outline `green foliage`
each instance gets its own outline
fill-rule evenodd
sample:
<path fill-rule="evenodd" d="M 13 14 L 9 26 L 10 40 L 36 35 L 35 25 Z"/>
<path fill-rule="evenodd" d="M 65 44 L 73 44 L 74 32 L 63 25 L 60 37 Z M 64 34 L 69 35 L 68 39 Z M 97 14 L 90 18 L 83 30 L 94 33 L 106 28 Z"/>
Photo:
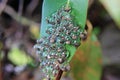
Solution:
<path fill-rule="evenodd" d="M 115 21 L 119 28 L 120 28 L 120 10 L 119 6 L 120 4 L 120 0 L 99 0 L 103 5 L 113 19 Z"/>
<path fill-rule="evenodd" d="M 65 5 L 67 7 L 68 6 L 72 7 L 72 11 L 71 14 L 74 18 L 74 22 L 80 26 L 80 27 L 84 29 L 86 21 L 87 11 L 88 4 L 88 0 L 52 0 L 54 1 L 48 0 L 44 0 L 43 8 L 42 15 L 41 31 L 40 36 L 43 37 L 41 36 L 46 36 L 47 35 L 46 32 L 45 32 L 48 25 L 46 22 L 46 17 L 49 17 L 50 16 L 59 9 L 63 6 Z M 66 48 L 71 52 L 71 55 L 69 60 L 70 62 L 70 60 L 74 54 L 75 52 L 75 47 L 70 45 L 66 45 L 68 46 L 66 47 L 70 46 L 68 47 L 70 48 Z"/>
<path fill-rule="evenodd" d="M 82 43 L 82 44 L 77 50 L 77 52 L 76 49 L 76 47 L 71 45 L 65 45 L 66 49 L 70 52 L 70 56 L 68 60 L 68 62 L 70 62 L 75 52 L 76 52 L 76 53 L 74 58 L 72 62 L 72 72 L 75 79 L 76 80 L 100 80 L 101 72 L 101 50 L 98 42 L 96 36 L 92 34 L 93 35 L 89 35 L 89 37 L 87 41 Z M 78 24 L 84 31 L 86 21 L 87 11 L 88 4 L 88 0 L 52 0 L 54 1 L 48 0 L 44 0 L 42 16 L 41 30 L 40 35 L 42 37 L 47 36 L 49 35 L 45 32 L 48 26 L 47 22 L 46 21 L 46 17 L 49 17 L 63 6 L 67 6 L 66 7 L 70 6 L 72 8 L 71 12 L 72 10 L 71 14 L 73 18 L 74 23 Z"/>
<path fill-rule="evenodd" d="M 14 63 L 14 64 L 19 65 L 24 65 L 28 64 L 32 62 L 32 59 L 27 55 L 26 54 L 26 53 L 18 48 L 14 48 L 14 46 L 9 53 L 8 58 L 8 59 Z"/>
<path fill-rule="evenodd" d="M 45 32 L 47 25 L 46 21 L 46 17 L 50 16 L 64 5 L 68 5 L 72 7 L 72 16 L 76 17 L 75 18 L 75 22 L 81 26 L 83 29 L 85 26 L 86 18 L 87 14 L 88 0 L 53 0 L 54 1 L 48 0 L 44 0 L 43 8 L 42 15 L 41 31 L 41 36 L 43 36 L 47 35 Z M 68 2 L 66 1 L 70 1 L 69 4 L 65 4 Z"/>
<path fill-rule="evenodd" d="M 72 61 L 71 62 L 71 69 L 72 67 L 71 71 L 73 76 L 75 80 L 100 80 L 101 74 L 102 69 L 100 68 L 102 67 L 101 60 L 101 49 L 98 41 L 97 40 L 96 36 L 93 34 L 86 40 L 88 41 L 83 42 L 81 46 L 77 49 L 76 53 Z"/>
<path fill-rule="evenodd" d="M 33 39 L 37 39 L 39 36 L 39 26 L 33 25 L 31 25 L 29 29 L 31 34 L 31 36 Z"/>
<path fill-rule="evenodd" d="M 3 55 L 1 50 L 3 46 L 2 42 L 0 40 L 0 60 L 2 60 L 3 56 Z"/>
<path fill-rule="evenodd" d="M 1 41 L 0 42 L 0 51 L 2 49 L 3 45 Z"/>
<path fill-rule="evenodd" d="M 99 27 L 95 27 L 93 30 L 93 34 L 97 35 L 100 34 L 101 29 Z"/>

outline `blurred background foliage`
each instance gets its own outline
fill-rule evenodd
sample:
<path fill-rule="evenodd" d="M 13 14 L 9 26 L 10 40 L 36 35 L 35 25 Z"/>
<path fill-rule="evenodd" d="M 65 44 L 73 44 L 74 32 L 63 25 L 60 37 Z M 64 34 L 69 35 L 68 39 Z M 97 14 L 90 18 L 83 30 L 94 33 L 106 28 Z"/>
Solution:
<path fill-rule="evenodd" d="M 95 34 L 95 33 L 92 32 L 92 27 L 93 27 L 91 23 L 88 21 L 87 22 L 88 29 L 87 33 L 88 31 L 88 36 L 86 40 L 82 42 L 81 46 L 78 48 L 72 61 L 71 62 L 71 66 L 72 64 L 71 69 L 72 75 L 74 76 L 74 80 L 94 80 L 92 79 L 96 80 L 100 80 L 101 76 L 102 68 L 102 60 L 101 56 L 102 57 L 100 45 Z M 79 63 L 79 68 L 78 66 Z"/>
<path fill-rule="evenodd" d="M 89 0 L 89 4 L 88 13 L 87 19 L 89 20 L 86 25 L 86 29 L 88 32 L 88 37 L 84 42 L 83 40 L 81 45 L 77 50 L 75 55 L 71 62 L 71 71 L 66 74 L 63 75 L 62 80 L 94 80 L 119 80 L 120 78 L 120 25 L 120 1 L 118 0 Z M 39 36 L 39 31 L 41 22 L 41 18 L 42 4 L 43 0 L 0 0 L 0 80 L 39 80 L 43 77 L 38 66 L 38 58 L 35 54 L 33 47 L 34 43 L 35 44 L 36 40 Z"/>
<path fill-rule="evenodd" d="M 120 19 L 120 7 L 119 9 L 120 4 L 120 0 L 113 0 L 115 1 L 109 0 L 100 0 L 100 1 L 108 12 L 113 19 L 119 28 L 120 26 L 120 21 L 119 23 Z"/>

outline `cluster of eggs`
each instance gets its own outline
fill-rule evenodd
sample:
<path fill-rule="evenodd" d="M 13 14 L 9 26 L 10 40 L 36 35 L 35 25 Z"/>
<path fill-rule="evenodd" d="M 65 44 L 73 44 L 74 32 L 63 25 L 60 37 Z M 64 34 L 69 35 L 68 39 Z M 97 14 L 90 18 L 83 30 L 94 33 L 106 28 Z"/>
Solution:
<path fill-rule="evenodd" d="M 46 33 L 49 35 L 41 38 L 42 39 L 37 40 L 37 44 L 35 45 L 36 51 L 36 52 L 38 55 L 40 59 L 40 66 L 41 70 L 45 73 L 48 78 L 55 77 L 58 73 L 58 72 L 60 69 L 64 71 L 68 71 L 70 69 L 69 62 L 68 64 L 67 59 L 71 56 L 69 51 L 66 49 L 65 45 L 72 45 L 78 47 L 80 44 L 80 39 L 82 38 L 80 38 L 83 31 L 82 30 L 78 25 L 74 24 L 73 19 L 72 21 L 72 17 L 70 13 L 71 13 L 71 8 L 67 8 L 63 7 L 56 12 L 46 19 L 46 23 L 49 25 L 46 30 Z"/>

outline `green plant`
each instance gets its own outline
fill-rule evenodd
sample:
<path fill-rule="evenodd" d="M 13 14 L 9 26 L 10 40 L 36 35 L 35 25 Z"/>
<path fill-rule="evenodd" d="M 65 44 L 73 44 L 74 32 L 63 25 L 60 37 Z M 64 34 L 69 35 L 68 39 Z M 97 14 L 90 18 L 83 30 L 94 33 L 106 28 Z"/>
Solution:
<path fill-rule="evenodd" d="M 36 52 L 40 58 L 40 66 L 42 71 L 46 74 L 46 78 L 51 80 L 55 78 L 59 72 L 59 70 L 66 71 L 68 71 L 70 68 L 69 64 L 76 50 L 80 45 L 81 39 L 84 38 L 85 35 L 84 30 L 86 21 L 88 2 L 88 0 L 52 0 L 54 1 L 48 0 L 44 0 L 43 6 L 42 19 L 41 29 L 40 32 L 41 32 L 40 35 L 41 38 L 37 40 L 37 44 L 35 45 L 36 51 Z"/>
<path fill-rule="evenodd" d="M 111 17 L 119 28 L 120 28 L 120 8 L 118 8 L 120 4 L 120 0 L 112 0 L 114 1 L 110 0 L 112 1 L 106 0 L 99 0 L 101 3 L 105 8 L 110 15 Z"/>

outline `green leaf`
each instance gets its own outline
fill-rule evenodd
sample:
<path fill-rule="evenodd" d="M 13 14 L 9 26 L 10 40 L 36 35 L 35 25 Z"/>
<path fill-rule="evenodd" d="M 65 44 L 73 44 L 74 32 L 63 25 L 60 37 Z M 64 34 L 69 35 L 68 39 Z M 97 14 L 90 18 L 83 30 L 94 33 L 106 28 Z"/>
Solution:
<path fill-rule="evenodd" d="M 93 34 L 86 40 L 88 41 L 83 42 L 81 46 L 77 49 L 76 53 L 72 61 L 71 62 L 71 72 L 75 80 L 100 80 L 102 68 L 101 70 L 102 66 L 101 61 L 101 49 L 98 41 L 97 40 L 96 36 Z"/>
<path fill-rule="evenodd" d="M 55 12 L 62 7 L 62 6 L 67 5 L 67 1 L 69 1 L 69 2 L 68 6 L 69 4 L 72 8 L 72 12 L 71 15 L 74 16 L 74 21 L 83 28 L 85 27 L 87 12 L 88 4 L 88 0 L 51 0 L 53 1 L 49 0 L 44 0 L 43 8 L 42 11 L 43 9 L 42 13 L 42 17 L 41 30 L 41 36 L 45 36 L 46 35 L 45 31 L 47 26 L 48 26 L 46 22 L 46 17 L 50 16 Z"/>
<path fill-rule="evenodd" d="M 70 61 L 74 55 L 74 54 L 76 50 L 76 48 L 75 47 L 70 45 L 66 45 L 66 49 L 70 52 L 70 56 L 68 60 L 69 63 Z"/>
<path fill-rule="evenodd" d="M 72 8 L 73 9 L 71 14 L 72 14 L 73 17 L 74 15 L 74 21 L 84 29 L 86 21 L 87 12 L 88 4 L 88 0 L 70 0 L 70 1 Z"/>
<path fill-rule="evenodd" d="M 87 12 L 88 4 L 88 0 L 44 0 L 42 12 L 42 20 L 40 33 L 40 37 L 46 36 L 47 35 L 45 31 L 48 25 L 46 22 L 46 17 L 49 17 L 50 16 L 58 10 L 63 6 L 70 6 L 72 9 L 71 15 L 72 15 L 74 19 L 73 19 L 75 23 L 79 25 L 82 29 L 84 29 L 86 21 Z M 72 57 L 74 54 L 76 50 L 74 46 L 68 45 L 66 45 L 66 47 L 71 54 L 71 55 L 68 61 L 69 61 L 73 58 Z"/>
<path fill-rule="evenodd" d="M 103 5 L 108 12 L 116 23 L 119 27 L 120 29 L 120 7 L 119 9 L 120 5 L 120 0 L 99 0 Z"/>
<path fill-rule="evenodd" d="M 39 36 L 39 26 L 33 25 L 31 25 L 29 29 L 30 33 L 31 33 L 31 37 L 34 39 L 37 39 Z"/>
<path fill-rule="evenodd" d="M 41 36 L 46 36 L 47 34 L 46 35 L 45 31 L 48 26 L 48 24 L 46 22 L 46 17 L 49 17 L 50 16 L 64 5 L 67 3 L 67 0 L 51 0 L 53 1 L 49 0 L 44 0 L 43 4 L 42 15 L 42 22 L 41 20 L 42 24 L 41 22 L 40 36 L 43 37 Z"/>
<path fill-rule="evenodd" d="M 14 46 L 9 53 L 8 57 L 10 61 L 14 63 L 16 65 L 25 65 L 32 62 L 32 59 L 27 55 L 26 54 L 26 53 L 18 48 L 14 48 Z"/>

